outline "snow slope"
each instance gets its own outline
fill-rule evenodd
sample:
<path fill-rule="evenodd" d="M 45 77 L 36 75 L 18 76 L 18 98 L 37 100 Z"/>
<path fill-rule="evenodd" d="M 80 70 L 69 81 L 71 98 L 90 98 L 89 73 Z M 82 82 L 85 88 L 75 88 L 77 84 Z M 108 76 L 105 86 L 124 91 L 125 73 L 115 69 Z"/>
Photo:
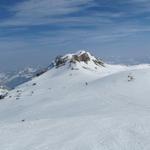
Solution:
<path fill-rule="evenodd" d="M 150 79 L 150 65 L 127 66 L 111 65 L 105 64 L 105 67 L 99 66 L 96 70 L 93 64 L 89 65 L 83 62 L 78 62 L 71 67 L 67 60 L 67 63 L 60 67 L 51 69 L 42 75 L 12 90 L 4 100 L 0 101 L 0 149 L 5 150 L 76 150 L 142 150 L 150 150 L 150 103 L 149 99 Z M 129 80 L 132 75 L 132 80 Z"/>

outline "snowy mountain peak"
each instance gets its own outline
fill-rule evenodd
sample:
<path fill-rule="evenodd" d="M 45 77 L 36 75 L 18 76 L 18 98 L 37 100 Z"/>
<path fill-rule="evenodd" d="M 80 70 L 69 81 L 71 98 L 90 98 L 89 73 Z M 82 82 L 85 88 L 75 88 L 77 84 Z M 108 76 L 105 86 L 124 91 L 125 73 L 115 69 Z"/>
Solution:
<path fill-rule="evenodd" d="M 84 68 L 97 69 L 99 67 L 105 67 L 104 62 L 101 60 L 95 57 L 88 52 L 87 52 L 83 50 L 72 54 L 67 54 L 63 56 L 57 56 L 55 60 L 54 66 L 57 68 L 67 65 L 67 66 L 69 65 L 71 67 L 75 67 L 79 68 L 80 67 Z"/>
<path fill-rule="evenodd" d="M 129 66 L 105 64 L 105 67 L 102 67 L 104 64 L 89 53 L 82 51 L 74 54 L 68 54 L 56 60 L 57 66 L 50 69 L 41 71 L 36 74 L 36 77 L 8 92 L 2 87 L 0 87 L 0 146 L 1 150 L 48 150 L 111 150 L 134 150 L 150 150 L 150 103 L 149 99 L 150 79 L 150 65 Z M 75 69 L 73 71 L 70 66 Z M 98 67 L 96 69 L 92 67 Z"/>

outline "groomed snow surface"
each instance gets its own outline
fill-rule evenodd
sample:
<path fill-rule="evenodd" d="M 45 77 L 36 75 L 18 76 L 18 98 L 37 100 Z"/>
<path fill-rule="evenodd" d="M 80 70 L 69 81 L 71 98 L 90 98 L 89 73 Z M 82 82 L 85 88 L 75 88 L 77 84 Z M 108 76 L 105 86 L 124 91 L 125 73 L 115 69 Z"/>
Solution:
<path fill-rule="evenodd" d="M 75 69 L 71 69 L 66 65 L 59 68 L 54 68 L 9 92 L 6 98 L 0 101 L 0 150 L 150 150 L 150 65 L 129 66 L 109 65 L 94 70 L 83 66 L 83 64 L 79 64 Z"/>

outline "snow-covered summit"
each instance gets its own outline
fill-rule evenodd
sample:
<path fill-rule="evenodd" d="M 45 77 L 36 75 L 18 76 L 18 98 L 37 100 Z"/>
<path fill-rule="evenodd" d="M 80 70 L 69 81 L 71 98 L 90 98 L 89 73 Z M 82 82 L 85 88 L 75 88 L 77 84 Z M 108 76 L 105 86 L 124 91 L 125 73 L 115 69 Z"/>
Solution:
<path fill-rule="evenodd" d="M 54 66 L 57 68 L 64 66 L 66 66 L 72 68 L 72 69 L 75 68 L 80 69 L 78 68 L 91 69 L 97 69 L 101 67 L 105 67 L 104 62 L 101 60 L 95 57 L 88 52 L 84 51 L 78 51 L 78 52 L 70 54 L 67 54 L 63 56 L 57 56 L 54 62 Z"/>

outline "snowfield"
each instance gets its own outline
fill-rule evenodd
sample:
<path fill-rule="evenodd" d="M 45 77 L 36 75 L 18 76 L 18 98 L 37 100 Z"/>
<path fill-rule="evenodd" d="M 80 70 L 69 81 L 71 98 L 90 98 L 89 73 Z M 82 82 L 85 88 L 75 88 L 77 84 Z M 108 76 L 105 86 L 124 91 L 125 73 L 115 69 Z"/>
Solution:
<path fill-rule="evenodd" d="M 0 150 L 149 150 L 150 148 L 150 65 L 126 66 L 105 64 L 105 67 L 101 66 L 94 67 L 96 66 L 91 60 L 94 58 L 88 54 L 92 58 L 89 63 L 79 62 L 70 66 L 67 60 L 66 64 L 60 67 L 51 69 L 42 75 L 37 77 L 9 92 L 6 98 L 0 101 Z M 71 55 L 69 55 L 68 59 L 71 60 Z"/>

